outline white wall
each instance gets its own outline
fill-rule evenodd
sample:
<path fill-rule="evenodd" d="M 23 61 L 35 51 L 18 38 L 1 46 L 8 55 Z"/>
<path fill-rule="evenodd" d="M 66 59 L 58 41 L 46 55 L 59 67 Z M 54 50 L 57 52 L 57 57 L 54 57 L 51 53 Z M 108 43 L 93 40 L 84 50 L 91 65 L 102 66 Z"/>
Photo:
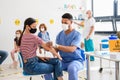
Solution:
<path fill-rule="evenodd" d="M 79 10 L 79 9 L 80 6 L 84 6 L 84 11 L 86 7 L 86 3 L 85 0 L 0 0 L 0 50 L 5 50 L 9 52 L 13 49 L 13 40 L 15 36 L 15 31 L 18 29 L 22 29 L 23 27 L 23 23 L 26 18 L 31 17 L 35 18 L 39 20 L 39 25 L 40 23 L 44 23 L 46 24 L 48 28 L 48 32 L 50 33 L 51 40 L 54 41 L 56 36 L 61 29 L 61 17 L 63 13 L 68 12 L 72 13 L 74 17 L 75 16 L 76 16 L 80 13 L 84 13 Z M 68 9 L 64 9 L 64 4 L 71 5 L 76 5 L 76 8 L 71 10 L 69 6 Z M 17 27 L 14 23 L 15 19 L 19 19 L 21 22 L 22 23 L 18 26 Z M 11 61 L 10 54 L 9 56 L 5 62 L 6 63 L 10 63 Z M 51 19 L 55 20 L 54 21 L 54 24 L 50 24 L 49 21 Z"/>

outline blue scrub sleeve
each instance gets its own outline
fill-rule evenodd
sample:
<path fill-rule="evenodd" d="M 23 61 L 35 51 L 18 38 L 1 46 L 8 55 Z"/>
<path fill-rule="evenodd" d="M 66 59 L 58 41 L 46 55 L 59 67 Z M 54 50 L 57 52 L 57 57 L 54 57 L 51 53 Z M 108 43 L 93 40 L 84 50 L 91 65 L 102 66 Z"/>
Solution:
<path fill-rule="evenodd" d="M 62 42 L 60 40 L 60 35 L 62 32 L 62 31 L 57 35 L 56 40 L 56 44 L 61 44 L 58 42 Z"/>
<path fill-rule="evenodd" d="M 72 45 L 78 47 L 76 48 L 80 48 L 81 36 L 81 34 L 78 34 L 78 36 L 77 34 L 71 44 Z"/>

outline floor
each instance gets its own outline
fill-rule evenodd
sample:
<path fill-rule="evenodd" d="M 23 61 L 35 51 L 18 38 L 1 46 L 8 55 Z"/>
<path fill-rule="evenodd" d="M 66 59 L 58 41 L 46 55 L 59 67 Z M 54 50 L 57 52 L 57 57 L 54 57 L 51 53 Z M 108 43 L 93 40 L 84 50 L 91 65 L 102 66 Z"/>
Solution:
<path fill-rule="evenodd" d="M 102 63 L 103 69 L 102 73 L 99 72 L 99 70 L 100 60 L 97 58 L 95 58 L 95 61 L 91 61 L 91 65 L 90 63 L 91 67 L 91 80 L 115 80 L 114 66 L 114 62 L 110 62 L 110 64 L 111 70 L 110 68 L 106 68 L 109 67 L 109 61 L 105 60 L 104 59 Z M 0 80 L 29 80 L 29 77 L 26 77 L 22 75 L 22 69 L 18 67 L 17 69 L 11 68 L 9 68 L 9 65 L 5 64 L 3 65 L 2 66 L 2 67 L 4 70 L 0 72 Z M 79 72 L 79 80 L 86 80 L 86 67 L 83 71 Z M 39 76 L 33 76 L 33 80 L 45 80 L 43 79 Z M 64 72 L 64 77 L 63 75 L 64 80 L 68 80 L 68 76 L 67 72 Z"/>

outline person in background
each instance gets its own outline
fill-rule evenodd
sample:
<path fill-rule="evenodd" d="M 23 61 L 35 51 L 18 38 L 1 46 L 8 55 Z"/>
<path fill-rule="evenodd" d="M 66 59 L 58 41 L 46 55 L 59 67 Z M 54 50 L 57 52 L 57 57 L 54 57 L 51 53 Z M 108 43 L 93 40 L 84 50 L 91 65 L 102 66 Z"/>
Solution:
<path fill-rule="evenodd" d="M 119 30 L 116 34 L 119 39 L 120 39 L 120 32 Z"/>
<path fill-rule="evenodd" d="M 83 23 L 79 23 L 75 22 L 74 23 L 81 26 L 84 26 L 83 34 L 84 42 L 85 50 L 86 52 L 90 51 L 94 51 L 94 44 L 93 40 L 94 34 L 95 20 L 92 16 L 92 11 L 88 10 L 86 12 L 86 18 L 84 22 L 84 25 Z M 94 61 L 94 57 L 92 56 L 90 56 L 90 61 Z M 83 43 L 82 42 L 82 44 L 83 44 Z"/>
<path fill-rule="evenodd" d="M 1 65 L 3 62 L 7 57 L 8 56 L 8 52 L 1 50 L 0 51 L 0 71 L 4 70 L 1 68 Z"/>
<path fill-rule="evenodd" d="M 53 72 L 54 76 L 54 80 L 63 80 L 62 75 L 63 77 L 62 68 L 62 64 L 60 60 L 62 60 L 62 59 L 55 50 L 50 43 L 48 44 L 42 40 L 42 39 L 35 35 L 34 34 L 37 30 L 36 25 L 37 27 L 36 20 L 32 18 L 27 18 L 24 23 L 24 26 L 22 34 L 20 38 L 19 47 L 20 45 L 20 51 L 22 55 L 24 63 L 24 64 L 23 68 L 26 73 L 33 74 L 48 74 Z M 53 54 L 57 56 L 60 59 L 55 58 L 43 57 L 37 56 L 36 49 L 37 51 L 38 46 L 42 46 L 45 50 L 49 51 Z"/>
<path fill-rule="evenodd" d="M 38 35 L 43 41 L 48 42 L 50 41 L 49 33 L 47 32 L 47 28 L 45 24 L 43 22 L 41 25 L 40 23 L 39 29 L 40 33 L 39 31 Z M 41 51 L 42 47 L 40 45 L 39 50 L 39 52 L 42 53 L 42 49 Z M 45 51 L 44 52 L 45 54 Z"/>
<path fill-rule="evenodd" d="M 63 70 L 68 72 L 68 80 L 79 80 L 78 73 L 78 72 L 84 68 L 83 59 L 82 55 L 81 54 L 80 44 L 81 40 L 81 34 L 77 31 L 76 31 L 72 25 L 73 23 L 73 17 L 70 13 L 66 13 L 62 15 L 62 21 L 61 19 L 62 24 L 61 28 L 62 26 L 63 30 L 59 32 L 56 38 L 56 42 L 55 49 L 58 51 L 62 58 L 62 66 Z M 49 78 L 45 80 L 51 79 Z"/>
<path fill-rule="evenodd" d="M 18 45 L 20 36 L 21 36 L 22 31 L 20 30 L 16 30 L 15 34 L 14 43 L 14 48 L 11 52 L 11 57 L 13 61 L 13 62 L 10 66 L 10 68 L 14 67 L 12 68 L 17 68 L 17 65 L 18 63 L 15 57 L 15 53 L 16 55 L 19 51 L 19 46 Z"/>

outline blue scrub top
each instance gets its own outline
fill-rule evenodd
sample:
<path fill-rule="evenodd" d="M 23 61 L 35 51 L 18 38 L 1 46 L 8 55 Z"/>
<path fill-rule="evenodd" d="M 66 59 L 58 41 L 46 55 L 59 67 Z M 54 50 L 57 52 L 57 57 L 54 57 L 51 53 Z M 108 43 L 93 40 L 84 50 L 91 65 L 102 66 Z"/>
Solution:
<path fill-rule="evenodd" d="M 60 54 L 63 59 L 63 62 L 70 62 L 74 60 L 80 60 L 78 61 L 83 62 L 83 60 L 81 54 L 80 44 L 81 40 L 81 35 L 78 31 L 74 30 L 70 33 L 69 34 L 65 34 L 64 30 L 62 31 L 57 35 L 56 39 L 56 43 L 64 46 L 71 46 L 72 45 L 77 47 L 77 49 L 73 52 L 72 53 L 68 52 L 64 52 L 60 50 L 59 51 Z"/>

